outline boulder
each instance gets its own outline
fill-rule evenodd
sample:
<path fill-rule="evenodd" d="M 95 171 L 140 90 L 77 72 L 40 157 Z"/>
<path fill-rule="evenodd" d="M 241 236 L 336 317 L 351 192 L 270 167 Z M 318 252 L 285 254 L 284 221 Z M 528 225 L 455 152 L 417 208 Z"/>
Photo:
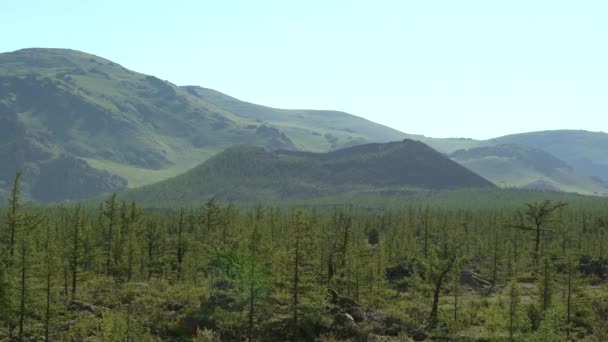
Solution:
<path fill-rule="evenodd" d="M 335 305 L 333 308 L 329 309 L 329 312 L 333 314 L 340 313 L 345 313 L 351 316 L 357 323 L 364 321 L 365 317 L 364 313 L 359 304 L 356 300 L 346 297 L 340 297 L 338 293 L 334 290 L 330 289 L 329 292 L 329 302 Z"/>
<path fill-rule="evenodd" d="M 71 329 L 72 327 L 76 325 L 76 321 L 74 320 L 70 320 L 66 321 L 57 328 L 61 331 L 67 331 Z M 2 340 L 1 338 L 0 341 Z"/>
<path fill-rule="evenodd" d="M 341 297 L 337 292 L 332 290 L 329 296 L 331 301 L 334 305 L 328 308 L 327 313 L 333 315 L 333 322 L 330 330 L 333 335 L 340 339 L 357 340 L 374 340 L 384 336 L 390 336 L 396 338 L 405 334 L 409 336 L 416 341 L 424 341 L 429 337 L 422 329 L 412 326 L 399 317 L 387 315 L 383 311 L 371 309 L 363 310 L 357 301 L 347 297 Z"/>
<path fill-rule="evenodd" d="M 99 308 L 97 306 L 78 300 L 72 300 L 68 305 L 68 310 L 73 311 L 84 311 L 95 314 L 99 312 Z"/>
<path fill-rule="evenodd" d="M 339 294 L 334 290 L 333 289 L 329 289 L 328 291 L 328 295 L 329 295 L 328 301 L 333 304 L 337 304 L 339 298 Z"/>
<path fill-rule="evenodd" d="M 481 290 L 491 288 L 492 286 L 491 282 L 485 279 L 478 274 L 471 270 L 463 270 L 460 275 L 460 282 L 462 286 L 466 286 L 476 290 Z"/>
<path fill-rule="evenodd" d="M 390 266 L 385 268 L 385 275 L 387 280 L 391 283 L 397 282 L 405 278 L 411 277 L 416 273 L 424 278 L 426 269 L 422 263 L 415 259 L 402 258 L 397 264 Z"/>
<path fill-rule="evenodd" d="M 170 311 L 180 311 L 184 309 L 186 305 L 186 304 L 182 302 L 172 301 L 173 302 L 169 302 L 164 305 L 164 309 Z"/>
<path fill-rule="evenodd" d="M 354 319 L 352 316 L 346 313 L 339 313 L 334 316 L 332 325 L 330 329 L 334 335 L 340 338 L 352 338 L 358 335 L 359 331 Z"/>
<path fill-rule="evenodd" d="M 604 258 L 594 259 L 588 256 L 584 256 L 580 259 L 578 268 L 580 272 L 587 276 L 596 276 L 601 279 L 604 280 L 608 279 L 608 258 Z"/>

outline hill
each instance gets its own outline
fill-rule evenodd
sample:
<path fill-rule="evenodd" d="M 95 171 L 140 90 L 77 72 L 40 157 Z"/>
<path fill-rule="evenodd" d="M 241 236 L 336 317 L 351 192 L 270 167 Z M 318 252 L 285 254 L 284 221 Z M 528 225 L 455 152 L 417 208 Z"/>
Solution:
<path fill-rule="evenodd" d="M 608 182 L 608 134 L 603 132 L 592 132 L 580 130 L 553 130 L 551 131 L 546 131 L 526 133 L 509 135 L 489 140 L 487 143 L 492 144 L 516 144 L 543 150 L 553 155 L 569 164 L 575 169 L 586 175 L 598 178 Z"/>
<path fill-rule="evenodd" d="M 0 197 L 18 169 L 24 170 L 26 184 L 25 191 L 33 200 L 74 200 L 103 192 L 152 183 L 179 174 L 227 147 L 236 144 L 253 144 L 270 150 L 283 149 L 298 149 L 320 151 L 372 141 L 386 142 L 405 138 L 406 134 L 346 113 L 327 111 L 273 109 L 242 102 L 212 90 L 196 87 L 181 87 L 154 77 L 131 71 L 111 61 L 78 51 L 62 49 L 26 49 L 0 55 L 0 159 L 7 162 L 0 163 Z M 50 193 L 40 176 L 42 168 L 52 163 L 56 172 L 76 172 L 76 179 L 86 179 L 87 189 Z M 76 161 L 82 166 L 70 171 L 58 159 Z M 59 188 L 74 189 L 64 178 L 54 178 Z"/>
<path fill-rule="evenodd" d="M 601 182 L 579 172 L 563 161 L 544 151 L 538 149 L 516 145 L 496 145 L 460 150 L 450 154 L 451 158 L 461 164 L 500 186 L 506 187 L 573 192 L 584 194 L 604 195 L 608 194 L 608 187 Z"/>
<path fill-rule="evenodd" d="M 303 199 L 359 193 L 391 194 L 401 192 L 406 193 L 432 189 L 475 188 L 495 187 L 491 183 L 420 142 L 406 139 L 400 142 L 365 144 L 325 153 L 286 151 L 269 152 L 260 147 L 246 146 L 236 146 L 228 149 L 180 176 L 155 184 L 127 191 L 121 197 L 128 200 L 136 200 L 149 203 L 199 203 L 210 197 L 216 197 L 223 200 L 239 202 L 249 202 Z"/>
<path fill-rule="evenodd" d="M 573 131 L 547 131 L 518 134 L 487 140 L 460 138 L 439 139 L 404 133 L 343 112 L 315 110 L 290 110 L 271 108 L 242 101 L 211 89 L 194 86 L 178 86 L 155 77 L 134 72 L 106 59 L 78 51 L 62 49 L 26 49 L 0 55 L 0 184 L 0 201 L 5 201 L 7 192 L 17 169 L 24 171 L 24 193 L 29 199 L 37 201 L 67 201 L 93 197 L 103 193 L 150 184 L 176 176 L 192 168 L 228 147 L 237 144 L 255 145 L 270 150 L 294 150 L 322 152 L 373 142 L 383 143 L 408 138 L 421 141 L 446 154 L 452 154 L 459 150 L 508 144 L 545 151 L 568 164 L 578 176 L 571 175 L 572 170 L 559 177 L 538 173 L 530 158 L 500 159 L 501 166 L 497 165 L 497 160 L 488 156 L 466 161 L 455 159 L 499 184 L 557 189 L 593 194 L 595 185 L 608 181 L 608 134 L 599 132 Z"/>
<path fill-rule="evenodd" d="M 544 151 L 565 162 L 577 171 L 585 175 L 608 181 L 608 154 L 604 152 L 608 150 L 608 133 L 602 132 L 593 132 L 581 130 L 549 130 L 515 134 L 484 140 L 480 140 L 465 138 L 434 138 L 423 136 L 413 136 L 412 138 L 423 142 L 441 152 L 449 154 L 459 151 L 478 147 L 484 147 L 502 145 L 517 145 Z"/>

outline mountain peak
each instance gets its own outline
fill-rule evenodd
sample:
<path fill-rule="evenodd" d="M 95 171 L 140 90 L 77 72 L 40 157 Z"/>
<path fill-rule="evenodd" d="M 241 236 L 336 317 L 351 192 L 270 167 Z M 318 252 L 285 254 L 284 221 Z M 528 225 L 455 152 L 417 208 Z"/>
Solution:
<path fill-rule="evenodd" d="M 108 65 L 122 68 L 121 66 L 111 61 L 98 56 L 77 50 L 56 48 L 28 48 L 0 54 L 0 63 L 4 66 L 11 63 L 13 67 L 26 68 L 31 68 L 33 72 L 37 69 L 81 67 L 88 67 L 96 65 Z"/>

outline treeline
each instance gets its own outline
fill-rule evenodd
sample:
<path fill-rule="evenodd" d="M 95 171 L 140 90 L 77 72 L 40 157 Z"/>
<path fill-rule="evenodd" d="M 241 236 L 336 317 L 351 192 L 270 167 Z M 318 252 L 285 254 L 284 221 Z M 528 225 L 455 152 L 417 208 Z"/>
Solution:
<path fill-rule="evenodd" d="M 240 208 L 211 199 L 197 208 L 145 211 L 134 203 L 121 202 L 112 194 L 95 209 L 82 206 L 30 208 L 21 201 L 18 175 L 7 205 L 0 212 L 0 340 L 15 341 L 191 341 L 369 340 L 374 336 L 390 336 L 396 339 L 541 341 L 608 340 L 608 261 L 607 211 L 596 209 L 570 208 L 566 203 L 545 201 L 531 203 L 519 209 L 466 209 L 420 206 L 378 211 L 364 211 L 346 207 L 306 210 L 265 207 Z"/>

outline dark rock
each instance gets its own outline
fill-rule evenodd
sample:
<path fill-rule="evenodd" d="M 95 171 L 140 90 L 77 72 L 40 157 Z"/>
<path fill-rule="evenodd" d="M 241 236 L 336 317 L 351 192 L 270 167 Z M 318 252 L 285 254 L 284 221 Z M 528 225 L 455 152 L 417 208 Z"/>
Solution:
<path fill-rule="evenodd" d="M 356 322 L 361 322 L 365 320 L 365 316 L 358 302 L 350 298 L 346 297 L 340 297 L 338 293 L 333 290 L 329 290 L 330 296 L 330 303 L 334 303 L 334 307 L 329 309 L 329 313 L 333 314 L 340 313 L 345 313 L 351 316 Z"/>
<path fill-rule="evenodd" d="M 391 283 L 397 282 L 405 278 L 409 278 L 416 274 L 417 274 L 424 278 L 426 269 L 422 263 L 415 259 L 409 260 L 406 258 L 404 258 L 396 264 L 392 266 L 386 267 L 385 272 L 386 279 Z"/>
<path fill-rule="evenodd" d="M 67 331 L 71 329 L 76 323 L 76 321 L 74 320 L 69 320 L 63 323 L 63 324 L 59 326 L 59 330 L 62 331 Z"/>
<path fill-rule="evenodd" d="M 332 289 L 328 289 L 329 298 L 329 302 L 333 304 L 337 304 L 339 298 L 339 294 L 334 290 Z"/>
<path fill-rule="evenodd" d="M 264 125 L 260 125 L 256 130 L 256 136 L 265 140 L 267 140 L 265 146 L 267 149 L 272 151 L 281 149 L 282 150 L 295 150 L 296 147 L 292 140 L 288 137 L 281 131 L 274 127 Z"/>
<path fill-rule="evenodd" d="M 357 336 L 359 333 L 357 325 L 355 322 L 353 317 L 346 313 L 339 313 L 334 316 L 333 322 L 331 326 L 331 330 L 337 337 L 344 338 L 351 338 Z"/>
<path fill-rule="evenodd" d="M 460 275 L 460 282 L 462 286 L 467 286 L 476 290 L 480 290 L 485 289 L 492 287 L 491 282 L 485 279 L 478 274 L 470 270 L 463 270 Z"/>
<path fill-rule="evenodd" d="M 428 336 L 428 334 L 423 331 L 419 329 L 416 329 L 412 332 L 408 334 L 416 341 L 423 341 L 427 340 Z"/>
<path fill-rule="evenodd" d="M 213 282 L 212 287 L 215 289 L 225 289 L 223 290 L 229 289 L 232 287 L 231 283 L 226 279 L 218 279 Z"/>
<path fill-rule="evenodd" d="M 401 319 L 397 317 L 393 316 L 386 316 L 383 323 L 384 323 L 384 330 L 383 334 L 386 335 L 393 336 L 397 336 L 401 333 L 406 331 L 406 326 L 405 322 Z"/>
<path fill-rule="evenodd" d="M 211 293 L 211 294 L 208 300 L 202 303 L 201 305 L 205 310 L 205 307 L 210 308 L 220 308 L 224 310 L 232 310 L 237 303 L 235 298 L 236 296 L 224 291 L 215 291 Z"/>
<path fill-rule="evenodd" d="M 348 324 L 354 323 L 354 321 L 353 317 L 348 314 L 343 313 L 339 313 L 334 316 L 334 324 L 343 325 L 350 325 Z"/>
<path fill-rule="evenodd" d="M 361 308 L 356 307 L 358 308 L 353 308 L 348 312 L 353 318 L 357 323 L 363 322 L 365 320 L 365 316 Z"/>
<path fill-rule="evenodd" d="M 188 316 L 181 318 L 178 323 L 178 326 L 184 330 L 185 331 L 193 335 L 196 335 L 198 329 L 202 326 L 204 322 L 203 321 L 200 317 L 196 316 Z"/>
<path fill-rule="evenodd" d="M 587 264 L 592 262 L 593 260 L 594 259 L 590 256 L 581 256 L 580 260 L 580 264 Z"/>
<path fill-rule="evenodd" d="M 166 303 L 164 306 L 165 309 L 171 311 L 180 311 L 184 309 L 186 305 L 185 303 L 173 301 L 172 302 Z"/>
<path fill-rule="evenodd" d="M 587 276 L 596 276 L 601 279 L 604 280 L 608 279 L 608 258 L 604 258 L 594 259 L 588 256 L 584 256 L 580 259 L 578 268 L 580 272 Z"/>
<path fill-rule="evenodd" d="M 68 310 L 73 311 L 84 311 L 96 314 L 99 310 L 100 309 L 96 306 L 82 301 L 76 300 L 72 300 L 68 305 Z"/>
<path fill-rule="evenodd" d="M 350 298 L 346 297 L 339 297 L 337 301 L 336 305 L 342 308 L 346 308 L 359 307 L 359 303 L 356 301 Z"/>

